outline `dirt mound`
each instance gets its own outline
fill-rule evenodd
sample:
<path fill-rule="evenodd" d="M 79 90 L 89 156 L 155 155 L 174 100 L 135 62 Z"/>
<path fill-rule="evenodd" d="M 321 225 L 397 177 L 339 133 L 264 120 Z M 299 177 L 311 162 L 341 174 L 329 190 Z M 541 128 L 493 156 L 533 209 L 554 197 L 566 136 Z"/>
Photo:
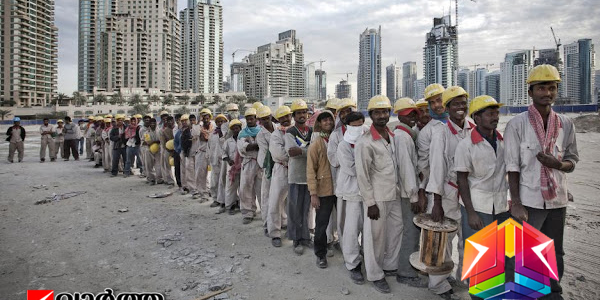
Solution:
<path fill-rule="evenodd" d="M 575 118 L 574 121 L 575 127 L 577 132 L 600 132 L 600 115 L 596 114 L 591 114 L 593 115 L 583 115 Z"/>

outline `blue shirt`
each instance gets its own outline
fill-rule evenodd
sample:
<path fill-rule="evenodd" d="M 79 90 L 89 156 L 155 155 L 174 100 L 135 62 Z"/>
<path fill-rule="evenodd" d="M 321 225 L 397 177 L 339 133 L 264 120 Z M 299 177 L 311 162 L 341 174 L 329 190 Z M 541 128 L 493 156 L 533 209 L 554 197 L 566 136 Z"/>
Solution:
<path fill-rule="evenodd" d="M 180 154 L 182 150 L 181 143 L 181 132 L 182 131 L 178 130 L 175 135 L 174 138 L 174 151 L 178 154 Z"/>

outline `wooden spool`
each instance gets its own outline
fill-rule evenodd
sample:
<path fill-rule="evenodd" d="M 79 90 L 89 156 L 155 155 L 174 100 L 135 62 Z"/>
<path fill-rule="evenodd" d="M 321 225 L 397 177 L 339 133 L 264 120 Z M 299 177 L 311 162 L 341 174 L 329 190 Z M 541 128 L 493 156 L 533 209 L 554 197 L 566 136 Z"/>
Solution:
<path fill-rule="evenodd" d="M 420 241 L 420 250 L 410 255 L 409 260 L 412 266 L 421 271 L 433 275 L 445 274 L 451 271 L 455 264 L 450 260 L 446 261 L 446 246 L 448 242 L 448 234 L 457 230 L 458 226 L 457 222 L 451 219 L 445 217 L 442 222 L 434 222 L 431 217 L 431 214 L 419 214 L 412 219 L 414 223 L 421 228 Z"/>

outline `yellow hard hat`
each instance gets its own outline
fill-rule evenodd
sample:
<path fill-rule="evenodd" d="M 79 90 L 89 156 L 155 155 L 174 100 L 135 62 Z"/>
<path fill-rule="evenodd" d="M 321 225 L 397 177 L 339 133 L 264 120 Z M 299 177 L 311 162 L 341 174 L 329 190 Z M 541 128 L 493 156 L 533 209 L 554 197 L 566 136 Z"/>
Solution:
<path fill-rule="evenodd" d="M 474 113 L 475 113 L 479 111 L 488 107 L 500 107 L 504 105 L 505 104 L 498 103 L 493 97 L 486 95 L 481 95 L 471 100 L 469 107 L 469 115 L 472 117 Z"/>
<path fill-rule="evenodd" d="M 107 123 L 113 122 L 112 121 L 112 119 L 110 118 L 104 118 L 104 122 Z"/>
<path fill-rule="evenodd" d="M 270 108 L 267 106 L 264 105 L 258 109 L 257 112 L 257 117 L 259 118 L 263 118 L 269 116 L 271 116 L 272 113 Z"/>
<path fill-rule="evenodd" d="M 208 114 L 212 119 L 212 113 L 210 109 L 206 108 L 205 108 L 200 111 L 200 115 L 203 115 Z"/>
<path fill-rule="evenodd" d="M 357 107 L 355 102 L 352 99 L 348 98 L 342 98 L 344 99 L 340 99 L 337 106 L 339 111 L 340 110 L 349 107 L 357 108 L 355 107 Z"/>
<path fill-rule="evenodd" d="M 446 106 L 448 102 L 453 99 L 460 96 L 465 96 L 468 100 L 469 96 L 468 94 L 462 87 L 458 86 L 451 86 L 443 92 L 442 97 L 442 103 L 444 107 Z"/>
<path fill-rule="evenodd" d="M 165 148 L 168 150 L 174 150 L 174 140 L 172 139 L 168 141 L 165 144 Z"/>
<path fill-rule="evenodd" d="M 170 166 L 174 166 L 175 163 L 174 158 L 175 157 L 170 156 L 169 159 L 169 164 Z"/>
<path fill-rule="evenodd" d="M 93 120 L 96 118 L 94 116 L 90 115 L 89 117 L 88 115 L 88 120 Z"/>
<path fill-rule="evenodd" d="M 144 117 L 154 118 L 154 116 L 153 115 L 149 113 L 150 114 L 146 114 Z"/>
<path fill-rule="evenodd" d="M 308 107 L 305 101 L 301 99 L 297 99 L 293 101 L 291 105 L 291 111 L 294 112 L 298 110 L 308 109 Z"/>
<path fill-rule="evenodd" d="M 59 119 L 58 118 L 57 123 L 63 123 L 65 122 L 61 119 Z"/>
<path fill-rule="evenodd" d="M 275 113 L 275 118 L 278 119 L 279 119 L 284 116 L 291 114 L 292 112 L 290 108 L 286 106 L 282 106 L 278 108 Z"/>
<path fill-rule="evenodd" d="M 180 120 L 189 120 L 190 116 L 189 114 L 183 114 L 180 118 Z"/>
<path fill-rule="evenodd" d="M 434 83 L 427 86 L 424 91 L 424 96 L 425 100 L 427 100 L 432 97 L 436 96 L 443 93 L 445 89 L 444 88 L 441 84 L 435 83 Z"/>
<path fill-rule="evenodd" d="M 230 103 L 226 105 L 226 111 L 237 110 L 239 110 L 238 105 L 234 103 Z"/>
<path fill-rule="evenodd" d="M 131 120 L 130 116 L 127 116 L 123 119 L 126 121 L 130 121 Z"/>
<path fill-rule="evenodd" d="M 543 82 L 560 82 L 561 80 L 560 75 L 558 71 L 554 66 L 547 64 L 543 64 L 535 67 L 530 71 L 526 83 L 528 84 L 532 84 Z"/>
<path fill-rule="evenodd" d="M 234 119 L 230 121 L 229 125 L 229 129 L 231 129 L 233 126 L 238 125 L 241 127 L 242 126 L 242 122 L 241 121 L 237 119 Z"/>
<path fill-rule="evenodd" d="M 124 119 L 125 116 L 122 114 L 116 114 L 115 120 L 116 118 L 116 120 L 123 119 Z"/>
<path fill-rule="evenodd" d="M 97 121 L 102 121 L 105 119 L 103 117 L 99 116 L 97 116 L 97 118 L 96 116 L 94 120 Z"/>
<path fill-rule="evenodd" d="M 340 99 L 336 98 L 332 98 L 327 101 L 325 108 L 328 108 L 337 110 Z"/>
<path fill-rule="evenodd" d="M 222 114 L 220 114 L 215 117 L 215 121 L 216 121 L 221 118 L 225 121 L 226 121 L 228 120 L 226 116 Z"/>
<path fill-rule="evenodd" d="M 415 109 L 416 111 L 417 107 L 416 104 L 411 98 L 405 97 L 397 100 L 396 101 L 393 108 L 394 112 L 400 115 L 405 115 L 405 114 L 398 113 L 405 110 Z"/>
<path fill-rule="evenodd" d="M 421 99 L 420 99 L 416 102 L 416 106 L 419 108 L 423 107 L 427 107 L 428 105 L 427 101 L 423 98 Z"/>
<path fill-rule="evenodd" d="M 159 116 L 168 115 L 169 115 L 169 112 L 165 110 L 164 110 L 160 112 Z"/>
<path fill-rule="evenodd" d="M 252 108 L 247 108 L 245 111 L 244 115 L 245 117 L 248 116 L 255 115 L 256 117 L 257 113 L 257 109 L 250 107 Z"/>
<path fill-rule="evenodd" d="M 262 103 L 257 101 L 258 102 L 254 102 L 252 105 L 252 109 L 253 108 L 257 110 L 264 105 Z"/>
<path fill-rule="evenodd" d="M 133 117 L 137 119 L 142 119 L 143 116 L 140 114 L 135 114 Z"/>
<path fill-rule="evenodd" d="M 104 117 L 107 118 L 113 118 L 113 115 L 112 114 L 108 114 Z"/>
<path fill-rule="evenodd" d="M 150 144 L 149 151 L 153 154 L 154 154 L 158 153 L 160 148 L 159 149 L 159 144 L 155 143 L 151 145 Z M 148 139 L 147 142 L 149 142 Z"/>
<path fill-rule="evenodd" d="M 372 97 L 369 101 L 367 109 L 369 111 L 376 109 L 380 109 L 382 108 L 387 109 L 391 109 L 392 107 L 391 103 L 389 99 L 389 98 L 384 95 L 377 95 L 373 97 Z"/>
<path fill-rule="evenodd" d="M 149 133 L 145 133 L 144 136 L 144 141 L 149 143 L 151 140 L 151 135 L 150 137 Z"/>

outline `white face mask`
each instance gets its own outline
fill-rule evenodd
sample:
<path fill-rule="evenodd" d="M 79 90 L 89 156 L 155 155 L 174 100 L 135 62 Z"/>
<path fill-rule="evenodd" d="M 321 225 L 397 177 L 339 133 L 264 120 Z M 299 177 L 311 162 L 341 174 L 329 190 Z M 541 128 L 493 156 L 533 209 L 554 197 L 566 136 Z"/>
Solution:
<path fill-rule="evenodd" d="M 365 127 L 361 125 L 362 126 L 348 126 L 346 127 L 346 131 L 344 134 L 344 140 L 349 143 L 351 144 L 355 144 L 358 139 L 365 131 Z"/>
<path fill-rule="evenodd" d="M 238 119 L 240 115 L 241 114 L 237 111 L 229 111 L 228 113 L 232 120 L 233 119 Z"/>

